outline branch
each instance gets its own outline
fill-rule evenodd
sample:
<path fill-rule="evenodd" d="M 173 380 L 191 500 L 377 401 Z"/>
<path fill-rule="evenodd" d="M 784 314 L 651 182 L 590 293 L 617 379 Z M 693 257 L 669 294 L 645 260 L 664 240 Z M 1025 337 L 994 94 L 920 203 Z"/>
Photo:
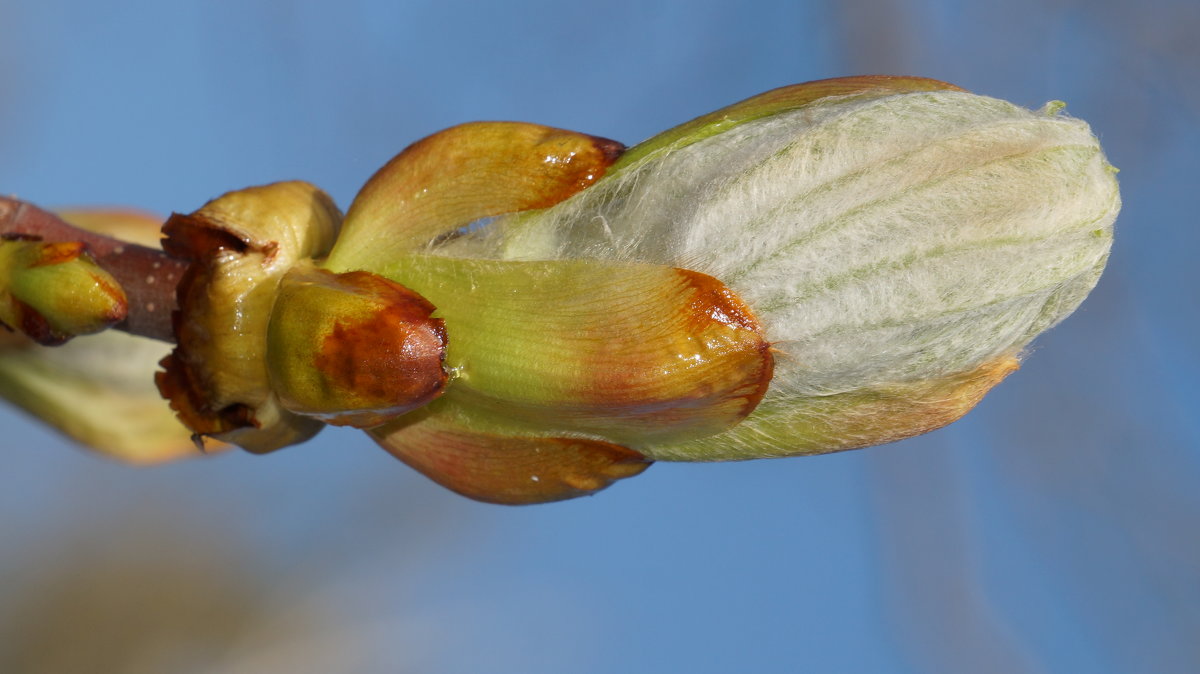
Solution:
<path fill-rule="evenodd" d="M 127 318 L 115 327 L 130 333 L 169 342 L 175 341 L 171 318 L 176 306 L 176 287 L 189 263 L 158 250 L 126 242 L 72 226 L 53 214 L 27 202 L 11 198 L 0 197 L 0 237 L 34 238 L 49 242 L 82 242 L 95 261 L 117 280 L 126 294 L 129 304 Z"/>

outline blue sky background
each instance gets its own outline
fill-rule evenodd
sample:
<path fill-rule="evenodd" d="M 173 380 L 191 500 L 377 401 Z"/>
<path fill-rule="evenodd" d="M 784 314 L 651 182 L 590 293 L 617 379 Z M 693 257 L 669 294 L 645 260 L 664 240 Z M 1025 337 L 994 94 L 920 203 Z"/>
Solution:
<path fill-rule="evenodd" d="M 353 432 L 327 430 L 315 442 L 265 457 L 236 454 L 148 469 L 121 467 L 79 450 L 7 407 L 0 410 L 0 671 L 52 672 L 60 649 L 85 654 L 104 671 L 605 672 L 1156 672 L 1200 672 L 1200 362 L 1197 358 L 1200 140 L 1200 7 L 1191 1 L 1019 0 L 970 8 L 948 0 L 833 2 L 384 2 L 0 0 L 0 190 L 44 205 L 123 204 L 185 213 L 228 189 L 294 177 L 314 181 L 345 206 L 369 174 L 408 143 L 445 126 L 474 119 L 530 120 L 631 142 L 769 87 L 860 72 L 926 75 L 1029 106 L 1060 98 L 1092 125 L 1120 173 L 1124 204 L 1109 270 L 1080 312 L 1040 340 L 1026 364 L 965 419 L 931 435 L 880 448 L 815 458 L 707 465 L 662 464 L 591 499 L 516 510 L 470 502 L 430 484 Z"/>

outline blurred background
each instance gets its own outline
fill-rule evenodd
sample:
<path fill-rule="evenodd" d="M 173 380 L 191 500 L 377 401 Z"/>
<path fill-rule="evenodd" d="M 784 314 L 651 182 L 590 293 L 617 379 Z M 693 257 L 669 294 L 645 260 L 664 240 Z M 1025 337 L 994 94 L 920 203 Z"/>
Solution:
<path fill-rule="evenodd" d="M 534 121 L 634 142 L 692 117 L 773 87 L 830 76 L 869 73 L 926 75 L 1032 107 L 1057 98 L 1092 125 L 1120 173 L 1124 202 L 1109 270 L 1079 312 L 1039 341 L 1024 366 L 963 420 L 940 432 L 889 446 L 815 458 L 707 465 L 662 464 L 593 498 L 521 509 L 476 504 L 429 483 L 355 433 L 328 430 L 309 444 L 265 457 L 234 453 L 153 468 L 129 469 L 80 450 L 7 406 L 0 409 L 0 671 L 27 674 L 74 672 L 768 672 L 1179 673 L 1200 671 L 1200 362 L 1196 356 L 1200 190 L 1200 5 L 1189 0 L 1012 0 L 969 9 L 948 0 L 768 2 L 420 2 L 0 0 L 0 191 L 48 206 L 118 204 L 187 212 L 228 189 L 295 177 L 321 184 L 344 208 L 369 174 L 405 145 L 440 128 L 478 118 Z"/>

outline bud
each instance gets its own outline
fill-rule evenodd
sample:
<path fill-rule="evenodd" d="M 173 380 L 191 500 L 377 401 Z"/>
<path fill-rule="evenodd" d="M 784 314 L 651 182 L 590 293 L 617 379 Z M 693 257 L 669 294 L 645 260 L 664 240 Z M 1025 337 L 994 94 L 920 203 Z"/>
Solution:
<path fill-rule="evenodd" d="M 386 450 L 445 486 L 477 499 L 505 503 L 539 502 L 583 495 L 640 472 L 654 460 L 722 460 L 820 453 L 890 442 L 938 428 L 959 418 L 1014 369 L 1029 341 L 1070 314 L 1094 286 L 1106 262 L 1120 200 L 1113 170 L 1085 123 L 1065 117 L 1058 102 L 1035 112 L 922 78 L 853 77 L 781 88 L 698 118 L 629 149 L 604 139 L 530 124 L 482 123 L 457 126 L 412 145 L 381 169 L 356 197 L 335 244 L 340 216 L 326 195 L 306 183 L 282 183 L 230 193 L 166 224 L 168 251 L 193 261 L 179 288 L 178 344 L 156 381 L 189 429 L 261 452 L 308 438 L 325 422 L 361 426 Z"/>
<path fill-rule="evenodd" d="M 119 284 L 87 255 L 84 244 L 77 242 L 47 242 L 23 239 L 0 239 L 0 325 L 16 330 L 44 345 L 60 345 L 75 336 L 100 332 L 124 319 L 127 311 L 126 297 Z"/>
<path fill-rule="evenodd" d="M 694 121 L 631 149 L 595 186 L 547 210 L 509 218 L 479 236 L 507 259 L 605 259 L 687 267 L 719 278 L 743 299 L 762 324 L 777 356 L 774 376 L 760 407 L 740 425 L 703 439 L 633 444 L 654 459 L 713 460 L 816 453 L 888 442 L 936 428 L 957 418 L 1016 365 L 1016 359 L 1033 338 L 1069 315 L 1095 285 L 1107 258 L 1120 199 L 1113 170 L 1086 124 L 1062 115 L 1058 102 L 1035 112 L 928 80 L 905 78 L 845 78 L 773 91 Z"/>

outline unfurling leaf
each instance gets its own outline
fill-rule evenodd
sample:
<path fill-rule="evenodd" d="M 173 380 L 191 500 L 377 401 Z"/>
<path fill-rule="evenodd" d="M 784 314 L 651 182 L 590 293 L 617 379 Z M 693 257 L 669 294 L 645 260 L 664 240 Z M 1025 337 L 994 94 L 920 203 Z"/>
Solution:
<path fill-rule="evenodd" d="M 552 208 L 495 222 L 472 245 L 506 259 L 601 259 L 683 266 L 717 277 L 739 295 L 761 323 L 775 351 L 775 374 L 758 410 L 735 428 L 697 441 L 652 441 L 632 446 L 655 458 L 682 460 L 732 459 L 816 453 L 889 441 L 925 432 L 958 418 L 1007 372 L 1030 340 L 1071 313 L 1093 287 L 1104 267 L 1120 202 L 1114 173 L 1086 124 L 1059 114 L 1060 104 L 1033 112 L 1008 103 L 913 79 L 847 78 L 835 82 L 839 95 L 783 110 L 779 101 L 802 100 L 806 89 L 829 90 L 828 81 L 768 93 L 706 117 L 633 148 L 597 185 Z M 859 420 L 842 429 L 836 419 L 858 419 L 879 400 L 889 400 L 877 430 L 864 433 Z M 929 396 L 955 395 L 930 416 Z"/>

